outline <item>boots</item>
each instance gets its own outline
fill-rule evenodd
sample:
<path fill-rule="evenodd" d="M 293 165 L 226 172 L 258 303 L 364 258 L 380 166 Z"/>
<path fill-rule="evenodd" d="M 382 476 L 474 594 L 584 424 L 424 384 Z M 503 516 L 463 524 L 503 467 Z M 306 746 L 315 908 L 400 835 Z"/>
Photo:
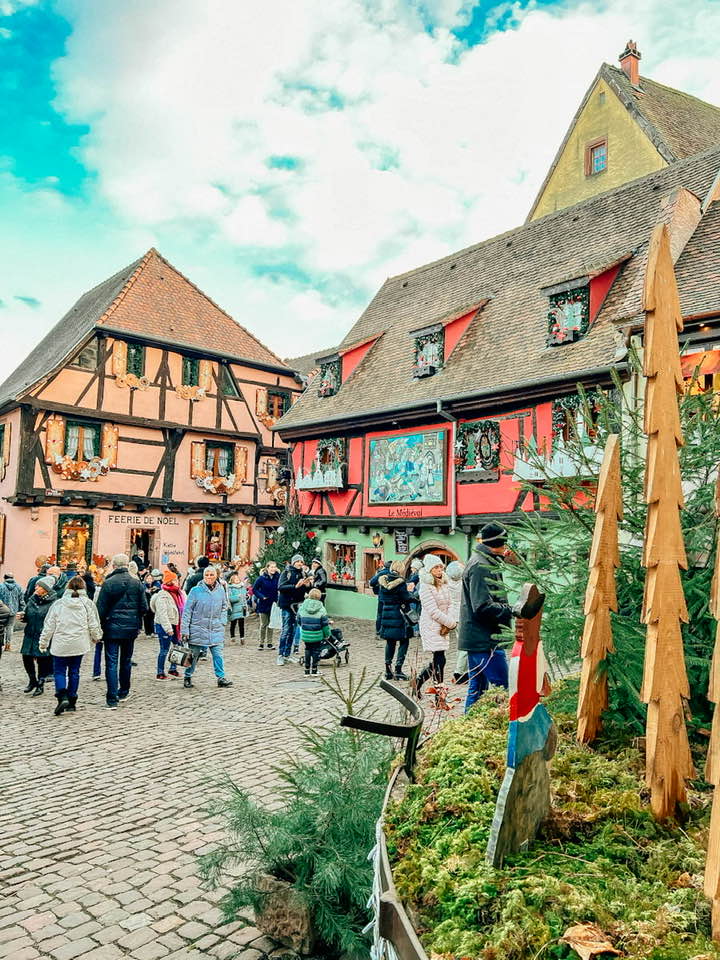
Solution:
<path fill-rule="evenodd" d="M 66 712 L 76 712 L 77 695 L 73 696 L 68 696 L 68 705 L 66 708 Z"/>
<path fill-rule="evenodd" d="M 392 663 L 385 663 L 385 680 L 393 680 L 395 677 L 392 667 Z"/>
<path fill-rule="evenodd" d="M 406 681 L 410 678 L 403 672 L 403 663 L 397 664 L 396 662 L 394 677 L 395 680 Z"/>
<path fill-rule="evenodd" d="M 33 692 L 37 688 L 38 684 L 37 679 L 30 679 L 26 687 L 23 692 L 26 694 Z"/>
<path fill-rule="evenodd" d="M 35 697 L 42 695 L 44 691 L 45 678 L 43 678 L 38 680 L 34 690 L 33 691 L 32 696 Z"/>
<path fill-rule="evenodd" d="M 55 716 L 59 716 L 66 710 L 70 703 L 66 690 L 56 690 L 56 697 L 58 701 L 57 705 L 54 711 Z"/>

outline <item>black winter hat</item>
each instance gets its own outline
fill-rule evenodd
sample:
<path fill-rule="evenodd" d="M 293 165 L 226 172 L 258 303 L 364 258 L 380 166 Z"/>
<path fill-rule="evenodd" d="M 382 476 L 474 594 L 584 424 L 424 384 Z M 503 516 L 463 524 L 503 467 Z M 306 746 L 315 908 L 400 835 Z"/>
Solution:
<path fill-rule="evenodd" d="M 478 539 L 482 544 L 492 547 L 504 546 L 507 542 L 507 531 L 500 523 L 492 521 L 481 527 Z"/>
<path fill-rule="evenodd" d="M 197 561 L 197 565 L 198 569 L 203 569 L 209 566 L 210 562 L 209 558 L 203 555 L 199 557 Z"/>

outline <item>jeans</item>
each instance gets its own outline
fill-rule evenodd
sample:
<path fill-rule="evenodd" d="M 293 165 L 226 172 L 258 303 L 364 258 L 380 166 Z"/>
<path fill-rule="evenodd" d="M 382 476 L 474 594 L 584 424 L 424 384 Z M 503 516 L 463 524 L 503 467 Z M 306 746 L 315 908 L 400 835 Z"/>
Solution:
<path fill-rule="evenodd" d="M 103 648 L 103 642 L 100 641 L 95 644 L 93 667 L 93 677 L 100 677 L 102 672 L 102 668 L 101 664 Z"/>
<path fill-rule="evenodd" d="M 70 699 L 76 698 L 79 686 L 80 670 L 83 655 L 76 655 L 74 656 L 53 656 L 53 668 L 55 683 L 56 694 L 59 696 L 61 692 L 65 691 Z"/>
<path fill-rule="evenodd" d="M 172 634 L 167 633 L 163 627 L 156 623 L 154 626 L 154 631 L 158 638 L 159 644 L 159 651 L 157 663 L 157 675 L 165 675 L 165 668 L 167 656 L 174 638 Z"/>
<path fill-rule="evenodd" d="M 105 667 L 107 690 L 107 703 L 116 705 L 119 699 L 123 699 L 129 694 L 131 683 L 131 662 L 133 654 L 135 639 L 107 639 L 103 641 L 105 648 Z"/>
<path fill-rule="evenodd" d="M 322 646 L 321 642 L 314 642 L 312 643 L 305 643 L 304 652 L 304 666 L 306 674 L 311 672 L 316 676 L 318 672 L 318 663 Z"/>
<path fill-rule="evenodd" d="M 291 609 L 282 609 L 282 628 L 280 636 L 278 655 L 284 657 L 289 657 L 292 650 L 296 624 L 296 617 L 295 612 Z"/>
<path fill-rule="evenodd" d="M 261 646 L 267 643 L 268 647 L 272 647 L 273 637 L 273 629 L 269 627 L 270 613 L 259 613 L 260 623 L 260 629 L 259 642 Z"/>
<path fill-rule="evenodd" d="M 223 652 L 223 644 L 216 644 L 209 647 L 195 645 L 191 643 L 189 644 L 193 659 L 191 664 L 185 668 L 184 674 L 185 678 L 189 678 L 193 675 L 199 656 L 205 651 L 209 649 L 212 657 L 214 673 L 217 679 L 223 679 L 225 675 L 224 669 Z"/>
<path fill-rule="evenodd" d="M 468 687 L 464 713 L 467 713 L 473 705 L 491 684 L 508 689 L 508 667 L 505 651 L 497 648 L 491 651 L 479 652 L 468 652 Z"/>
<path fill-rule="evenodd" d="M 407 655 L 410 639 L 408 638 L 400 641 L 394 640 L 386 640 L 385 649 L 385 661 L 386 667 L 391 668 L 393 659 L 397 646 L 397 658 L 395 662 L 395 673 L 401 672 L 403 666 Z"/>

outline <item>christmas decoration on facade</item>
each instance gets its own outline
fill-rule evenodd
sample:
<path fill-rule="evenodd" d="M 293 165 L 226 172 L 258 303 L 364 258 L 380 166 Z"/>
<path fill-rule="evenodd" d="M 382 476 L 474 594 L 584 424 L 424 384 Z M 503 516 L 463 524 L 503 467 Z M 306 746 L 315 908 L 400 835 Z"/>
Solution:
<path fill-rule="evenodd" d="M 596 392 L 586 394 L 584 398 L 577 394 L 569 394 L 555 399 L 552 403 L 552 436 L 554 441 L 562 442 L 569 440 L 573 432 L 590 440 L 594 438 L 597 432 L 594 419 L 596 414 Z"/>
<path fill-rule="evenodd" d="M 318 397 L 328 397 L 337 393 L 341 384 L 341 360 L 338 358 L 323 361 L 320 365 L 317 377 L 318 389 Z"/>
<path fill-rule="evenodd" d="M 327 565 L 329 579 L 332 583 L 350 585 L 355 584 L 356 574 L 356 548 L 355 544 L 327 542 Z"/>
<path fill-rule="evenodd" d="M 608 437 L 598 484 L 595 505 L 596 518 L 589 562 L 590 574 L 585 597 L 585 622 L 581 645 L 582 667 L 577 713 L 578 719 L 577 740 L 582 743 L 592 743 L 601 727 L 601 714 L 608 706 L 608 687 L 607 676 L 602 664 L 614 650 L 611 620 L 611 611 L 617 611 L 615 572 L 620 566 L 618 539 L 618 522 L 622 517 L 622 494 L 620 474 L 619 435 L 613 434 Z"/>
<path fill-rule="evenodd" d="M 684 502 L 677 449 L 683 444 L 677 396 L 684 390 L 677 337 L 683 326 L 667 228 L 663 223 L 654 229 L 649 247 L 644 289 L 645 331 L 644 374 L 647 382 L 643 425 L 648 438 L 646 459 L 645 496 L 648 507 L 642 565 L 647 569 L 641 620 L 648 626 L 641 698 L 648 705 L 646 743 L 646 782 L 651 791 L 651 809 L 658 820 L 675 815 L 678 805 L 687 801 L 686 782 L 694 773 L 685 719 L 685 704 L 690 695 L 685 663 L 681 624 L 689 621 L 680 572 L 688 567 L 679 512 Z"/>
<path fill-rule="evenodd" d="M 470 473 L 474 481 L 487 479 L 496 481 L 500 464 L 501 434 L 499 422 L 495 420 L 483 420 L 457 424 L 455 450 L 455 462 L 459 480 L 464 472 Z"/>
<path fill-rule="evenodd" d="M 548 325 L 548 345 L 555 346 L 573 342 L 586 335 L 589 325 L 589 286 L 585 285 L 574 289 L 550 295 L 549 300 Z"/>
<path fill-rule="evenodd" d="M 444 359 L 444 329 L 440 329 L 418 335 L 414 339 L 415 362 L 413 375 L 417 378 L 433 375 L 442 368 Z"/>
<path fill-rule="evenodd" d="M 315 456 L 307 473 L 303 473 L 302 468 L 298 470 L 295 483 L 297 490 L 336 490 L 341 489 L 345 486 L 346 448 L 346 442 L 344 438 L 324 438 L 319 440 Z"/>

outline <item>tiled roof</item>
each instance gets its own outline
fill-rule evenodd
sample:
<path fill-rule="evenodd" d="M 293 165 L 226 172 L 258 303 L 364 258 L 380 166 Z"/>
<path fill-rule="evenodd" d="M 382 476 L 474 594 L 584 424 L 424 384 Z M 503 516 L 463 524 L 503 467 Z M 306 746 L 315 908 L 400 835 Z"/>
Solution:
<path fill-rule="evenodd" d="M 285 364 L 293 370 L 299 373 L 306 378 L 317 366 L 316 359 L 337 352 L 338 346 L 320 349 L 299 357 L 285 359 Z"/>
<path fill-rule="evenodd" d="M 220 308 L 155 250 L 151 249 L 145 255 L 83 295 L 0 387 L 0 406 L 19 397 L 44 376 L 73 354 L 95 327 L 145 337 L 162 342 L 284 369 L 287 364 Z"/>
<path fill-rule="evenodd" d="M 720 167 L 720 148 L 716 148 L 419 268 L 386 281 L 344 340 L 345 345 L 385 332 L 352 375 L 352 383 L 330 398 L 319 398 L 311 386 L 281 420 L 279 428 L 295 429 L 368 414 L 380 414 L 458 395 L 499 390 L 555 375 L 571 381 L 578 372 L 613 364 L 619 343 L 614 322 L 639 313 L 643 254 L 655 223 L 668 217 L 668 195 L 683 187 L 702 200 Z M 557 347 L 546 347 L 548 301 L 541 289 L 593 273 L 622 259 L 632 252 L 636 253 L 622 268 L 614 289 L 587 336 L 576 343 Z M 488 300 L 457 345 L 445 367 L 433 377 L 417 380 L 411 375 L 414 359 L 411 332 L 445 317 L 463 305 Z M 699 287 L 698 299 L 710 296 Z"/>

